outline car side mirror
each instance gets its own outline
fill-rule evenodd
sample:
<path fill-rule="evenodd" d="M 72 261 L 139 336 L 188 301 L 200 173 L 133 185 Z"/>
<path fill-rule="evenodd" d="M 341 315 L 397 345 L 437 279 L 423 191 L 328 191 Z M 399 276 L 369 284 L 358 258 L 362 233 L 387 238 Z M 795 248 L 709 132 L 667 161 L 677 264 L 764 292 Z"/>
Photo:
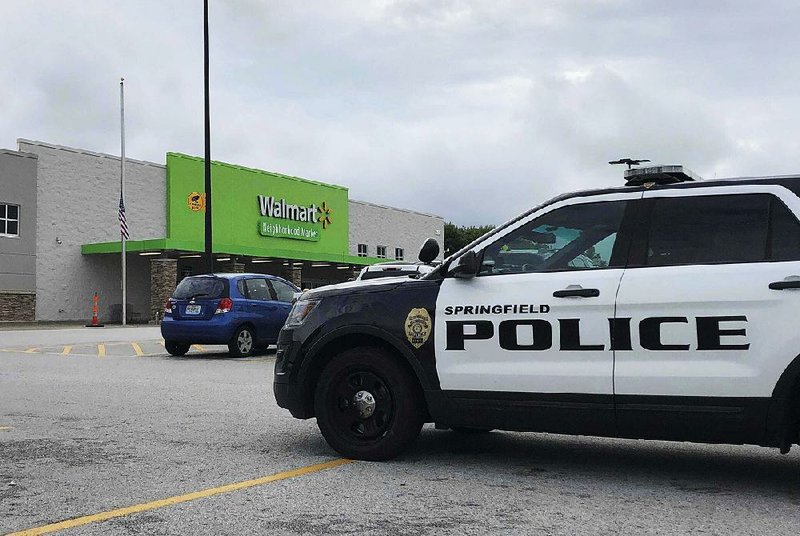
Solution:
<path fill-rule="evenodd" d="M 477 274 L 479 266 L 478 265 L 478 258 L 476 254 L 472 249 L 460 257 L 457 264 L 450 272 L 455 278 L 469 279 L 473 277 Z"/>
<path fill-rule="evenodd" d="M 426 264 L 430 264 L 438 256 L 440 251 L 440 247 L 437 241 L 433 238 L 427 238 L 421 247 L 419 252 L 418 259 L 422 262 Z"/>

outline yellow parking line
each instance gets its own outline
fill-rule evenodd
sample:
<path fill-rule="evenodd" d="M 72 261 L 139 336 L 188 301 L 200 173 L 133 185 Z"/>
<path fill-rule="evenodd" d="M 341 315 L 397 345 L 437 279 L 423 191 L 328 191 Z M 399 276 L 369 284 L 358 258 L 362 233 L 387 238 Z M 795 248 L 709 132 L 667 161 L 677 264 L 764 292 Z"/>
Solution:
<path fill-rule="evenodd" d="M 160 340 L 159 343 L 161 346 L 165 346 L 165 342 L 162 338 L 161 342 Z"/>
<path fill-rule="evenodd" d="M 64 346 L 63 351 L 62 349 L 61 355 L 67 356 L 68 355 L 69 355 L 72 348 L 72 346 Z"/>
<path fill-rule="evenodd" d="M 0 426 L 0 431 L 7 431 L 12 429 L 12 427 L 10 426 Z"/>
<path fill-rule="evenodd" d="M 135 352 L 137 356 L 142 356 L 145 354 L 144 353 L 139 345 L 135 342 L 130 343 Z"/>
<path fill-rule="evenodd" d="M 103 343 L 97 345 L 98 355 L 98 357 L 102 357 L 101 358 L 106 356 L 106 351 L 105 344 L 101 344 Z"/>
<path fill-rule="evenodd" d="M 108 511 L 96 514 L 74 518 L 9 534 L 6 536 L 28 536 L 44 534 L 98 522 L 186 502 L 282 480 L 300 476 L 337 467 L 352 462 L 348 459 L 338 459 L 327 462 L 304 467 L 259 478 L 207 489 L 195 492 Z"/>
<path fill-rule="evenodd" d="M 34 353 L 40 350 L 38 349 L 40 348 L 34 347 L 33 348 L 29 348 L 22 353 Z"/>
<path fill-rule="evenodd" d="M 198 344 L 194 344 L 193 346 L 196 350 L 200 351 L 204 351 L 205 349 L 202 345 Z"/>

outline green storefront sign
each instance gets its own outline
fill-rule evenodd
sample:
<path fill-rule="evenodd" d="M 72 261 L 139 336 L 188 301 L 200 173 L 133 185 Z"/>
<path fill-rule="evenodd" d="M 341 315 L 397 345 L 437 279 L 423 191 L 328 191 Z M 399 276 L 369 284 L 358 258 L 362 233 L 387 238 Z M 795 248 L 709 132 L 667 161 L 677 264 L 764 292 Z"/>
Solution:
<path fill-rule="evenodd" d="M 215 251 L 245 255 L 298 258 L 313 260 L 349 260 L 348 193 L 346 188 L 234 165 L 212 162 L 213 246 Z M 197 243 L 202 247 L 204 232 L 204 172 L 203 159 L 175 153 L 167 153 L 167 239 L 182 243 Z"/>
<path fill-rule="evenodd" d="M 303 240 L 318 242 L 320 238 L 320 232 L 317 226 L 312 225 L 294 224 L 288 224 L 282 221 L 271 218 L 262 218 L 259 222 L 259 234 L 263 236 Z"/>
<path fill-rule="evenodd" d="M 375 263 L 380 259 L 349 255 L 349 213 L 348 189 L 342 187 L 276 173 L 212 161 L 212 202 L 213 252 L 223 254 L 331 262 L 361 265 Z M 177 153 L 167 153 L 166 180 L 167 211 L 166 218 L 167 237 L 128 241 L 128 252 L 167 250 L 204 252 L 205 201 L 204 184 L 204 159 Z M 82 252 L 86 254 L 120 252 L 120 241 L 83 244 Z"/>

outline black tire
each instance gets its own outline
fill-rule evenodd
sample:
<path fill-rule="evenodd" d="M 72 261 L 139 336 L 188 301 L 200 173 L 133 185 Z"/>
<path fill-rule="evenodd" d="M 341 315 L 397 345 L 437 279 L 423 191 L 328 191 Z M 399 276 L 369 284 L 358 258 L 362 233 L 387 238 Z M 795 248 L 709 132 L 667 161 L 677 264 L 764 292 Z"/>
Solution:
<path fill-rule="evenodd" d="M 255 337 L 253 329 L 249 326 L 245 325 L 240 327 L 235 333 L 228 345 L 230 355 L 236 357 L 244 357 L 252 355 L 255 347 Z"/>
<path fill-rule="evenodd" d="M 362 460 L 376 461 L 394 458 L 405 450 L 416 440 L 424 421 L 424 403 L 422 391 L 416 378 L 393 356 L 380 348 L 358 347 L 342 352 L 326 365 L 316 386 L 314 404 L 318 427 L 330 446 L 344 457 Z"/>
<path fill-rule="evenodd" d="M 183 356 L 187 353 L 190 348 L 190 344 L 176 342 L 174 341 L 165 341 L 165 349 L 170 355 L 178 357 Z"/>
<path fill-rule="evenodd" d="M 265 355 L 269 353 L 270 352 L 269 347 L 269 345 L 259 345 L 254 347 L 254 349 L 253 353 L 256 355 Z"/>

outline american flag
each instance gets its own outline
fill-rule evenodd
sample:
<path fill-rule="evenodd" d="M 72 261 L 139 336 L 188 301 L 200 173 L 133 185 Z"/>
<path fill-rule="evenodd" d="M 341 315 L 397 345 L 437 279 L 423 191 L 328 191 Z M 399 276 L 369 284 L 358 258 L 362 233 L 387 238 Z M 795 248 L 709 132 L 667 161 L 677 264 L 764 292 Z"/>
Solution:
<path fill-rule="evenodd" d="M 126 240 L 130 240 L 129 232 L 126 219 L 124 202 L 122 197 L 120 197 L 118 214 L 118 218 L 120 223 L 120 228 L 121 236 Z"/>

